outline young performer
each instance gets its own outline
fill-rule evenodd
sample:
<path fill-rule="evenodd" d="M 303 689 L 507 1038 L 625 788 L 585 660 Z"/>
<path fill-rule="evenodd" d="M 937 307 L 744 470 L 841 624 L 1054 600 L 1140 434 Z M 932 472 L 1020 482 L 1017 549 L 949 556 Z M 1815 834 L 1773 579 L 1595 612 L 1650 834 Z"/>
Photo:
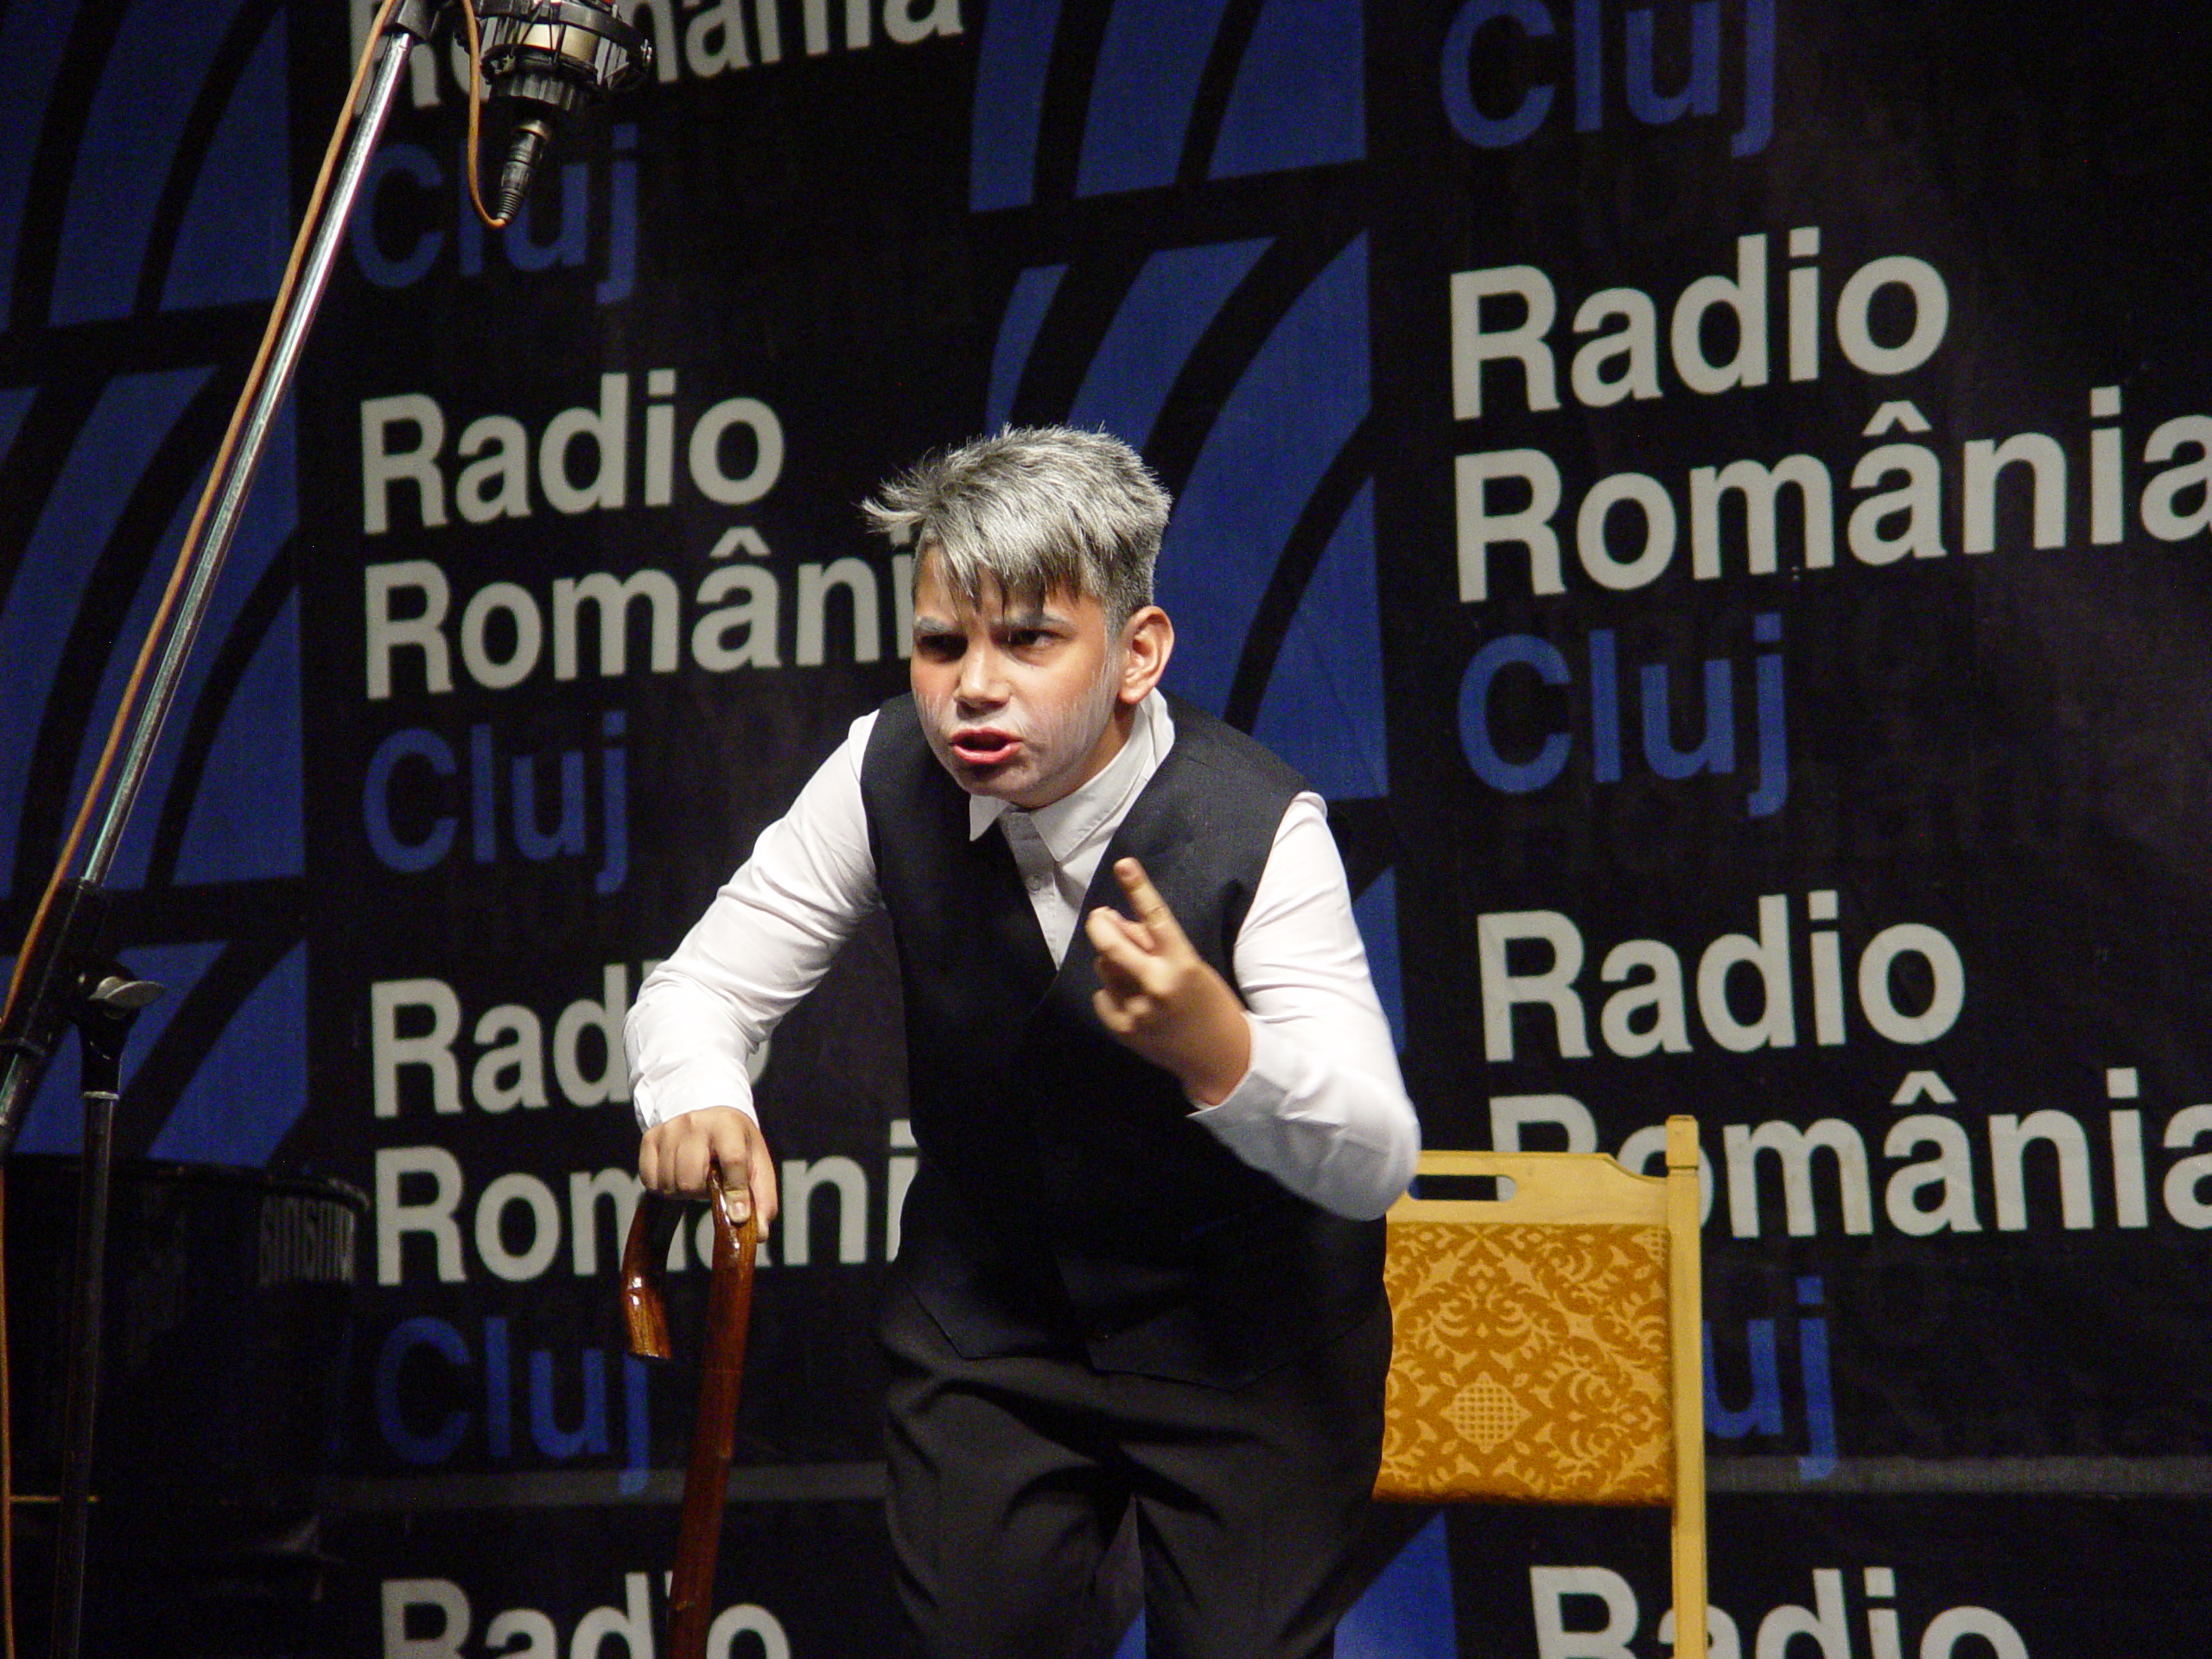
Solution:
<path fill-rule="evenodd" d="M 1151 589 L 1169 499 L 1133 451 L 1102 434 L 1013 429 L 923 462 L 868 505 L 876 526 L 916 546 L 912 691 L 861 718 L 640 994 L 627 1027 L 645 1183 L 663 1192 L 702 1192 L 711 1164 L 766 1224 L 776 1209 L 774 1166 L 753 1109 L 746 1059 L 870 910 L 888 910 L 902 976 L 918 1164 L 880 1333 L 888 1363 L 889 1518 L 901 1596 L 927 1651 L 944 1659 L 1088 1659 L 1099 1561 L 1134 1509 L 1152 1654 L 1164 1659 L 1302 1659 L 1332 1653 L 1335 1620 L 1357 1590 L 1348 1560 L 1377 1465 L 1390 1324 L 1380 1287 L 1381 1216 L 1410 1179 L 1419 1141 L 1319 798 L 1251 740 L 1157 690 L 1175 637 Z"/>

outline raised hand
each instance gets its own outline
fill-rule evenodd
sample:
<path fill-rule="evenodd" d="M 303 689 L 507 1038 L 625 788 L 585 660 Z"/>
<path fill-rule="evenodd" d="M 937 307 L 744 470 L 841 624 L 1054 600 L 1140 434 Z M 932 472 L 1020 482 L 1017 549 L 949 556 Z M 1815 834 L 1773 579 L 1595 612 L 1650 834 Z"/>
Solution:
<path fill-rule="evenodd" d="M 1085 934 L 1095 949 L 1101 986 L 1093 1004 L 1108 1031 L 1131 1050 L 1175 1074 L 1191 1096 L 1205 1104 L 1219 1103 L 1242 1081 L 1250 1060 L 1250 1035 L 1242 1005 L 1224 979 L 1198 954 L 1137 860 L 1119 860 L 1114 870 L 1136 914 L 1134 921 L 1105 906 L 1092 910 L 1084 920 Z"/>

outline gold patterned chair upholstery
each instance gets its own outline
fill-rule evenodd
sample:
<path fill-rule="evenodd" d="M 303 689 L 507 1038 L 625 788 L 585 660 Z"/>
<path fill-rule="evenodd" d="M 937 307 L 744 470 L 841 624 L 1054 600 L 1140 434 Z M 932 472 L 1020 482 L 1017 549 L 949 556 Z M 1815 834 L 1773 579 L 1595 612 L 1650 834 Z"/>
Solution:
<path fill-rule="evenodd" d="M 1389 1213 L 1385 1275 L 1395 1328 L 1377 1497 L 1411 1501 L 1479 1500 L 1670 1506 L 1677 1659 L 1706 1659 L 1706 1560 L 1700 1182 L 1696 1121 L 1681 1115 L 1667 1120 L 1665 1177 L 1637 1176 L 1602 1154 L 1432 1151 L 1421 1157 L 1422 1176 L 1506 1178 L 1512 1191 L 1498 1199 L 1403 1198 Z"/>

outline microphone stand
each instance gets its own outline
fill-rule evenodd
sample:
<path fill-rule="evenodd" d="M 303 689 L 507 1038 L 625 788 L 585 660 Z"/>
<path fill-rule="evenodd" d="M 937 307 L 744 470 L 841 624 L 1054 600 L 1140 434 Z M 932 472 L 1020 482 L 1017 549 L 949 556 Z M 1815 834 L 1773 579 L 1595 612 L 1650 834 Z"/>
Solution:
<path fill-rule="evenodd" d="M 35 931 L 16 995 L 0 1025 L 0 1162 L 11 1152 L 33 1091 L 71 1014 L 71 987 L 104 958 L 100 945 L 108 899 L 102 888 L 201 625 L 276 411 L 284 398 L 410 52 L 429 40 L 443 0 L 395 0 L 382 27 L 360 105 L 296 282 L 280 289 L 268 337 L 270 343 L 230 442 L 217 454 L 204 517 L 196 517 L 179 563 L 182 599 L 144 699 L 137 707 L 118 774 L 81 877 L 58 883 Z M 477 99 L 471 90 L 468 170 L 470 196 L 488 225 L 503 227 L 521 207 L 530 176 L 560 117 L 595 97 L 637 83 L 652 63 L 652 44 L 618 13 L 614 0 L 479 0 L 486 19 L 478 56 L 496 92 L 525 106 L 501 174 L 496 218 L 482 207 L 476 175 Z M 480 45 L 474 15 L 463 1 L 472 50 Z"/>
<path fill-rule="evenodd" d="M 91 970 L 105 958 L 101 945 L 110 904 L 101 883 L 111 866 L 188 658 L 206 616 L 249 488 L 265 452 L 271 423 L 291 384 L 302 348 L 327 283 L 338 246 L 413 45 L 429 40 L 437 0 L 400 0 L 379 42 L 363 103 L 296 285 L 281 297 L 270 354 L 228 454 L 217 457 L 218 485 L 199 540 L 181 556 L 188 570 L 180 607 L 124 749 L 121 767 L 80 877 L 63 884 L 24 973 L 16 1006 L 0 1035 L 6 1071 L 0 1074 L 0 1160 L 11 1153 L 33 1092 L 67 1022 Z"/>
<path fill-rule="evenodd" d="M 16 1003 L 0 1033 L 0 1161 L 11 1153 L 30 1100 L 67 1025 L 75 1025 L 82 1040 L 86 1120 L 67 1397 L 62 1502 L 59 1519 L 52 1644 L 53 1659 L 75 1659 L 80 1642 L 92 1429 L 99 1367 L 101 1308 L 112 1130 L 122 1049 L 133 1017 L 160 989 L 109 964 L 102 940 L 111 904 L 103 887 L 207 609 L 245 501 L 328 280 L 338 247 L 413 46 L 430 39 L 439 0 L 399 0 L 379 41 L 360 108 L 296 283 L 279 297 L 270 355 L 243 416 L 236 445 L 216 460 L 216 487 L 197 543 L 185 550 L 182 597 L 145 696 L 136 713 L 117 779 L 81 876 L 61 884 L 24 970 Z"/>
<path fill-rule="evenodd" d="M 297 271 L 278 291 L 264 355 L 250 372 L 245 406 L 216 458 L 202 513 L 188 532 L 172 590 L 181 594 L 144 698 L 135 709 L 119 771 L 80 877 L 57 882 L 34 924 L 16 995 L 0 1025 L 0 1166 L 13 1150 L 25 1112 L 66 1024 L 75 1024 L 84 1043 L 86 1122 L 69 1394 L 65 1504 L 59 1541 L 54 1656 L 74 1659 L 80 1631 L 92 1425 L 99 1370 L 100 1286 L 109 1189 L 109 1155 L 122 1046 L 135 1013 L 160 991 L 107 963 L 104 937 L 111 904 L 104 886 L 204 618 L 276 415 L 286 395 L 411 49 L 431 40 L 442 0 L 388 0 L 358 109 Z M 477 60 L 504 94 L 535 109 L 520 118 L 500 181 L 499 227 L 520 207 L 531 171 L 563 112 L 641 79 L 652 62 L 651 43 L 619 14 L 613 0 L 480 0 L 487 21 Z M 475 149 L 477 105 L 472 77 L 468 184 L 479 212 Z M 480 45 L 474 14 L 463 4 L 473 49 Z"/>
<path fill-rule="evenodd" d="M 54 1659 L 75 1659 L 79 1650 L 96 1408 L 103 1334 L 105 1271 L 114 1126 L 118 1100 L 121 1052 L 137 1014 L 165 988 L 115 967 L 76 999 L 75 1019 L 82 1043 L 84 1128 L 65 1390 L 62 1474 L 58 1518 L 54 1618 L 49 1651 Z"/>

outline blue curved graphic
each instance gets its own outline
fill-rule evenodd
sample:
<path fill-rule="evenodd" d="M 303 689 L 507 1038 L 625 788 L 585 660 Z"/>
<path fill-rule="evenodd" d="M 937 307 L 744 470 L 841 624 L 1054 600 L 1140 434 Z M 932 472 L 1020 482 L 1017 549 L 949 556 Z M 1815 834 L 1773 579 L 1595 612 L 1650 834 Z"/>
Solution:
<path fill-rule="evenodd" d="M 1027 206 L 1033 200 L 1041 115 L 1051 55 L 1060 16 L 1059 0 L 1012 0 L 991 7 L 978 49 L 970 171 L 970 207 L 983 212 Z"/>
<path fill-rule="evenodd" d="M 11 448 L 22 420 L 37 396 L 35 388 L 11 388 L 0 391 L 0 456 L 4 456 Z"/>
<path fill-rule="evenodd" d="M 196 367 L 118 377 L 110 383 L 79 433 L 31 538 L 22 569 L 37 580 L 19 579 L 0 613 L 0 706 L 28 714 L 45 709 L 67 635 L 98 562 L 113 533 L 128 493 L 209 371 Z M 0 894 L 10 889 L 32 747 L 19 733 L 0 747 Z"/>
<path fill-rule="evenodd" d="M 1175 379 L 1209 325 L 1269 244 L 1266 238 L 1161 251 L 1151 256 L 1128 293 L 1093 359 L 1068 416 L 1072 425 L 1103 427 L 1141 448 L 1149 437 Z"/>
<path fill-rule="evenodd" d="M 124 1110 L 137 1121 L 163 1112 L 167 1118 L 148 1150 L 154 1158 L 263 1166 L 305 1109 L 306 950 L 303 944 L 290 950 L 244 1001 L 175 1103 L 132 1096 L 138 1067 L 225 948 L 219 942 L 127 948 L 120 954 L 133 972 L 165 987 L 165 993 L 138 1018 L 124 1055 Z M 17 1150 L 43 1153 L 74 1153 L 82 1142 L 78 1048 L 73 1039 L 59 1050 L 24 1120 Z"/>
<path fill-rule="evenodd" d="M 181 755 L 176 737 L 196 705 L 219 645 L 235 623 L 245 597 L 296 524 L 294 424 L 288 405 L 271 421 L 264 467 L 244 510 L 225 568 L 211 596 L 200 639 L 180 679 L 165 741 L 157 746 L 149 764 L 138 804 L 109 875 L 109 885 L 118 889 L 143 884 L 154 837 Z M 98 717 L 85 733 L 73 786 L 73 797 L 89 783 L 113 712 L 183 537 L 203 480 L 195 477 L 162 539 L 109 658 L 95 709 Z M 296 681 L 283 696 L 297 709 Z M 293 817 L 298 813 L 295 772 Z"/>
<path fill-rule="evenodd" d="M 216 0 L 183 27 L 173 5 L 140 0 L 121 28 L 90 111 L 60 236 L 51 313 L 55 326 L 126 316 L 132 308 L 156 207 L 194 102 L 213 65 L 217 48 L 241 0 Z"/>
<path fill-rule="evenodd" d="M 1048 308 L 1067 268 L 1065 264 L 1024 270 L 1016 280 L 995 343 L 987 404 L 986 429 L 995 429 L 1007 421 L 1019 384 Z"/>
<path fill-rule="evenodd" d="M 220 944 L 195 943 L 188 944 L 126 947 L 118 956 L 134 975 L 165 987 L 165 993 L 137 1018 L 124 1052 L 121 1077 L 126 1111 L 136 1112 L 140 1103 L 130 1094 L 137 1070 L 196 984 L 223 950 Z M 58 1048 L 23 1120 L 16 1150 L 30 1153 L 74 1153 L 82 1144 L 82 1117 L 79 1046 L 73 1036 Z"/>
<path fill-rule="evenodd" d="M 19 4 L 8 8 L 0 25 L 0 106 L 9 111 L 9 118 L 0 122 L 0 330 L 12 327 L 13 279 L 34 164 L 41 133 L 41 116 L 48 106 L 73 10 L 59 0 L 54 4 Z"/>
<path fill-rule="evenodd" d="M 213 371 L 202 364 L 102 379 L 111 362 L 175 361 L 194 324 L 182 315 L 272 296 L 289 232 L 289 33 L 282 7 L 234 34 L 246 0 L 216 0 L 188 18 L 152 0 L 122 0 L 93 19 L 58 1 L 8 9 L 0 22 L 0 92 L 16 118 L 0 125 L 0 325 L 18 334 L 122 320 L 127 328 L 32 338 L 29 362 L 59 387 L 51 410 L 33 388 L 0 391 L 0 448 L 16 442 L 29 416 L 42 445 L 67 445 L 45 493 L 0 615 L 0 701 L 15 718 L 14 741 L 0 746 L 0 893 L 13 898 L 31 788 L 43 813 L 74 802 L 89 776 L 197 498 L 196 455 L 172 442 Z M 265 579 L 296 522 L 294 432 L 289 414 L 279 418 L 107 885 L 144 886 L 156 838 L 175 836 L 175 881 L 193 886 L 298 878 L 304 868 L 298 607 Z M 264 1163 L 304 1105 L 304 954 L 295 907 L 238 926 L 247 954 L 226 962 L 237 940 L 122 946 L 133 969 L 170 988 L 134 1029 L 124 1076 L 135 1086 L 143 1058 L 169 1033 L 162 1070 L 175 1099 L 134 1101 L 137 1143 L 176 1104 L 156 1153 L 231 1162 Z M 19 1144 L 58 1150 L 79 1138 L 74 1052 L 66 1050 L 45 1083 Z M 50 315 L 30 315 L 11 283 L 19 259 L 37 270 L 52 258 Z M 52 248 L 25 249 L 24 217 L 35 204 L 54 213 Z M 74 415 L 72 383 L 99 393 L 74 430 L 51 423 Z M 32 177 L 50 126 L 64 165 Z M 104 622 L 127 599 L 129 609 L 96 637 L 79 624 L 95 605 Z M 152 280 L 162 315 L 132 319 Z M 217 672 L 222 703 L 194 720 Z M 188 1039 L 172 1022 L 197 997 Z M 181 1074 L 212 1039 L 205 1065 L 188 1082 Z M 60 763 L 33 779 L 29 766 L 42 753 Z M 245 974 L 282 957 L 257 988 Z M 220 105 L 202 98 L 237 73 Z M 188 803 L 168 800 L 181 779 L 194 789 Z M 98 54 L 64 60 L 72 40 Z"/>
<path fill-rule="evenodd" d="M 1268 0 L 1244 53 L 1211 158 L 1211 175 L 1217 179 L 1362 160 L 1365 153 L 1363 23 L 1357 0 Z"/>
<path fill-rule="evenodd" d="M 1376 592 L 1373 486 L 1363 485 L 1333 533 L 1284 637 L 1253 734 L 1304 774 L 1317 790 L 1332 798 L 1375 798 L 1388 794 L 1379 618 Z"/>
<path fill-rule="evenodd" d="M 256 48 L 237 86 L 206 159 L 182 222 L 161 304 L 165 311 L 274 298 L 290 239 L 285 167 L 288 155 L 287 36 L 283 12 L 277 12 Z"/>
<path fill-rule="evenodd" d="M 1375 570 L 1374 488 L 1363 484 L 1333 532 L 1281 642 L 1253 733 L 1332 802 L 1381 798 L 1389 795 L 1379 616 Z M 1371 977 L 1398 1047 L 1406 1042 L 1394 870 L 1384 870 L 1355 900 L 1355 916 L 1369 958 Z"/>
<path fill-rule="evenodd" d="M 1412 1540 L 1344 1618 L 1337 1636 L 1336 1659 L 1454 1659 L 1459 1651 L 1453 1617 L 1453 1601 L 1444 1518 L 1440 1515 Z"/>
<path fill-rule="evenodd" d="M 296 876 L 304 873 L 302 732 L 299 692 L 301 671 L 297 596 L 289 597 L 232 695 L 202 770 L 175 866 L 175 880 L 188 884 Z"/>
<path fill-rule="evenodd" d="M 263 1166 L 306 1109 L 305 1057 L 306 948 L 303 943 L 287 954 L 246 1000 L 200 1065 L 149 1150 L 156 1158 Z"/>
<path fill-rule="evenodd" d="M 1368 957 L 1371 980 L 1391 1029 L 1395 1046 L 1402 1051 L 1407 1041 L 1395 891 L 1395 869 L 1386 869 L 1354 901 L 1354 918 Z"/>
<path fill-rule="evenodd" d="M 1355 161 L 1365 156 L 1364 27 L 1357 0 L 1270 0 L 1259 15 L 1241 59 L 1209 165 L 1211 177 L 1230 178 Z M 1200 85 L 1226 10 L 1225 0 L 1119 0 L 1108 17 L 1089 94 L 1075 188 L 1078 198 L 1167 187 L 1175 182 L 1194 116 Z M 972 210 L 990 213 L 1033 203 L 1046 95 L 1062 14 L 1059 0 L 1030 0 L 992 7 L 979 45 L 969 189 Z"/>
<path fill-rule="evenodd" d="M 1199 81 L 1226 0 L 1120 0 L 1109 22 L 1095 74 L 1077 182 L 1078 197 L 1165 186 L 1174 181 Z"/>
<path fill-rule="evenodd" d="M 1319 483 L 1368 411 L 1367 262 L 1363 234 L 1326 267 L 1288 310 L 1225 403 L 1179 499 L 1162 552 L 1158 585 L 1160 599 L 1192 643 L 1173 658 L 1166 679 L 1172 688 L 1211 712 L 1223 711 L 1239 655 L 1281 550 Z"/>
<path fill-rule="evenodd" d="M 1458 1652 L 1444 1523 L 1440 1516 L 1424 1529 L 1377 1577 L 1363 1599 L 1346 1612 L 1335 1636 L 1334 1659 L 1454 1659 Z M 1115 1659 L 1145 1659 L 1147 1625 L 1141 1614 L 1116 1650 Z"/>

